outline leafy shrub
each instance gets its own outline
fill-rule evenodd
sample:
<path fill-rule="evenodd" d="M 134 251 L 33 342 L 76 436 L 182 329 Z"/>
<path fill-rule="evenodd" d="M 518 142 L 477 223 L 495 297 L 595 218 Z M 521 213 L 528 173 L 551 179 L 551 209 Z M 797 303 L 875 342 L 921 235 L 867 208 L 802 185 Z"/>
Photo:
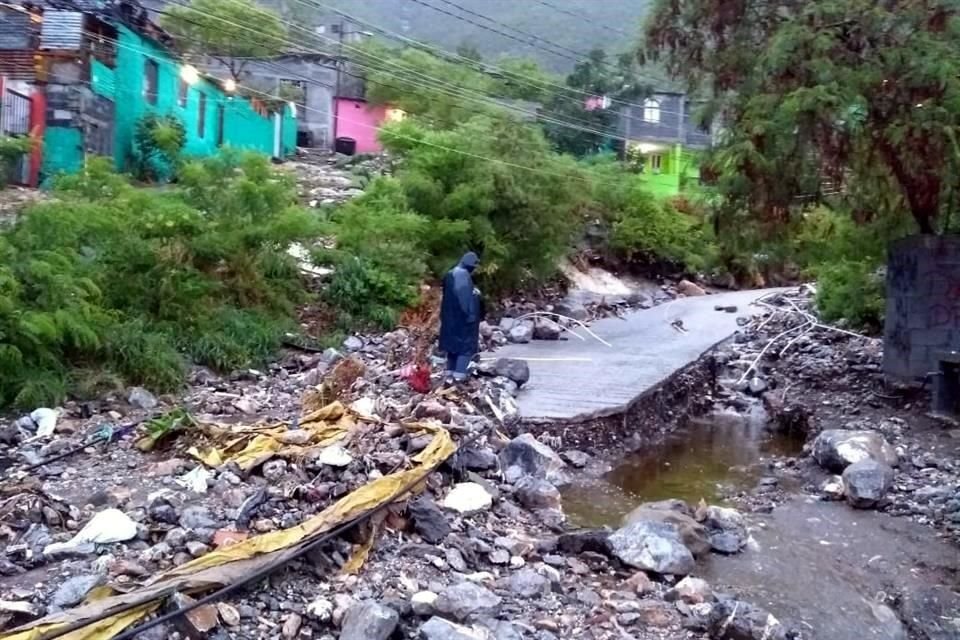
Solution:
<path fill-rule="evenodd" d="M 152 112 L 141 117 L 136 124 L 133 145 L 133 156 L 135 171 L 140 178 L 146 180 L 167 179 L 173 170 L 186 141 L 186 130 L 180 119 L 172 115 L 162 115 Z"/>
<path fill-rule="evenodd" d="M 819 270 L 817 301 L 818 310 L 825 321 L 845 320 L 854 326 L 875 332 L 882 328 L 885 308 L 885 298 L 884 281 L 877 267 L 866 262 L 853 260 L 843 260 L 824 265 Z"/>
<path fill-rule="evenodd" d="M 429 228 L 422 240 L 433 273 L 440 274 L 451 267 L 464 252 L 470 248 L 481 254 L 480 278 L 483 287 L 495 292 L 506 290 L 553 275 L 559 258 L 568 252 L 582 225 L 578 214 L 585 197 L 586 177 L 573 160 L 554 153 L 538 128 L 505 116 L 477 115 L 446 130 L 432 130 L 411 119 L 387 127 L 381 135 L 387 148 L 405 158 L 397 175 L 409 208 L 429 221 Z"/>
<path fill-rule="evenodd" d="M 0 135 L 0 189 L 4 188 L 10 178 L 10 172 L 16 161 L 24 154 L 28 153 L 32 147 L 32 138 L 25 136 L 12 136 Z"/>
<path fill-rule="evenodd" d="M 59 199 L 35 205 L 0 239 L 0 403 L 30 406 L 60 400 L 78 377 L 70 372 L 104 369 L 111 375 L 160 390 L 172 390 L 182 382 L 186 367 L 185 357 L 222 370 L 245 366 L 269 356 L 292 325 L 290 310 L 306 295 L 294 259 L 285 252 L 291 242 L 310 240 L 318 231 L 310 215 L 294 207 L 295 192 L 286 178 L 275 175 L 265 157 L 230 154 L 184 167 L 183 190 L 158 193 L 135 189 L 109 170 L 104 160 L 95 160 L 79 175 L 62 178 L 57 184 Z"/>

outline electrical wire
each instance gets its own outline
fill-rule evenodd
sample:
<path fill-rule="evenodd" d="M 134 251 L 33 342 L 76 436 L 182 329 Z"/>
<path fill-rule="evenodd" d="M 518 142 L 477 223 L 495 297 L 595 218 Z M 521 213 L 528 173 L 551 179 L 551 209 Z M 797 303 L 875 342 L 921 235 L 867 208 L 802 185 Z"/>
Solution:
<path fill-rule="evenodd" d="M 478 61 L 450 51 L 408 37 L 362 19 L 317 0 L 294 0 L 300 4 L 334 13 L 394 40 L 405 43 L 411 46 L 424 49 L 451 62 L 459 62 L 470 66 L 483 73 L 499 74 L 510 77 L 512 82 L 542 91 L 547 88 L 558 90 L 588 98 L 596 98 L 598 94 L 542 79 L 535 80 L 514 71 L 483 61 Z M 580 106 L 584 104 L 584 98 L 557 94 L 562 98 Z M 640 118 L 621 113 L 621 117 L 636 120 Z M 642 78 L 649 83 L 664 81 L 651 78 Z M 638 107 L 642 106 L 627 102 L 617 101 L 618 103 Z M 667 113 L 678 113 L 670 111 L 663 111 Z"/>
<path fill-rule="evenodd" d="M 545 0 L 534 0 L 544 6 L 552 9 L 556 11 L 567 15 L 596 25 L 612 32 L 628 36 L 632 34 L 622 29 L 612 27 L 594 20 L 582 14 L 576 13 L 562 7 L 559 7 Z"/>
<path fill-rule="evenodd" d="M 503 109 L 515 111 L 560 126 L 623 141 L 628 140 L 616 132 L 577 125 L 567 120 L 563 120 L 551 115 L 526 110 L 521 107 L 500 101 L 484 93 L 463 87 L 438 79 L 392 61 L 359 50 L 364 57 L 369 57 L 395 68 L 400 71 L 424 79 L 419 82 L 406 78 L 397 79 L 419 87 L 440 92 L 455 98 L 470 100 Z M 253 28 L 240 25 L 215 15 L 195 9 L 188 4 L 174 0 L 169 3 L 180 6 L 242 29 L 251 30 Z M 357 62 L 353 62 L 358 66 L 364 69 L 389 73 L 393 70 Z M 304 28 L 288 23 L 284 23 L 299 29 Z M 379 81 L 373 81 L 374 83 L 393 86 Z M 422 84 L 426 82 L 439 84 Z"/>

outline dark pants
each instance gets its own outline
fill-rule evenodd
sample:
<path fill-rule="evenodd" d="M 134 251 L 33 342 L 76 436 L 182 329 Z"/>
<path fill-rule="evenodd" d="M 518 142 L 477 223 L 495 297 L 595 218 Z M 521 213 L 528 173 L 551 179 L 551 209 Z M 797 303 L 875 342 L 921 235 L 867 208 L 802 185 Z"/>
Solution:
<path fill-rule="evenodd" d="M 452 374 L 455 379 L 460 380 L 466 380 L 468 367 L 474 354 L 465 354 L 447 353 L 447 375 Z"/>

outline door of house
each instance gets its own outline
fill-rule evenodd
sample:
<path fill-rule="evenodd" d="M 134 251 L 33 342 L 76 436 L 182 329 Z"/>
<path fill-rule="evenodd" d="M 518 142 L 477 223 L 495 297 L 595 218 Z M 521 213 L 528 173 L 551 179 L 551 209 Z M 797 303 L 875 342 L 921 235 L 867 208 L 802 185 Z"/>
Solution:
<path fill-rule="evenodd" d="M 218 147 L 223 145 L 224 143 L 225 109 L 223 104 L 219 104 L 217 108 L 216 139 L 216 143 Z"/>
<path fill-rule="evenodd" d="M 0 134 L 11 136 L 27 136 L 30 132 L 31 97 L 11 89 L 5 89 L 0 103 Z M 6 176 L 0 176 L 0 180 L 8 181 L 17 184 L 27 184 L 29 177 L 29 165 L 28 154 L 23 154 L 13 165 Z"/>

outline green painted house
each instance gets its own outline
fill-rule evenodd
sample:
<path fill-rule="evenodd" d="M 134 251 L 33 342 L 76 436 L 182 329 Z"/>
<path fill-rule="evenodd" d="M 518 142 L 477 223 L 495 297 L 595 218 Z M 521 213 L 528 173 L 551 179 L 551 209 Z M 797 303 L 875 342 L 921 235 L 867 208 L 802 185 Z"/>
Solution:
<path fill-rule="evenodd" d="M 692 112 L 695 106 L 685 94 L 672 92 L 655 92 L 638 105 L 626 105 L 620 110 L 619 126 L 624 142 L 624 153 L 627 159 L 642 165 L 642 175 L 651 192 L 660 197 L 671 197 L 698 190 L 700 181 L 699 160 L 701 153 L 709 147 L 712 141 L 711 131 L 695 124 Z"/>
<path fill-rule="evenodd" d="M 236 95 L 221 79 L 204 77 L 174 54 L 169 36 L 147 18 L 146 12 L 132 0 L 100 4 L 99 0 L 71 0 L 68 5 L 45 5 L 34 21 L 37 64 L 30 79 L 34 100 L 42 100 L 44 117 L 33 129 L 42 136 L 42 156 L 38 178 L 41 183 L 60 173 L 80 170 L 89 155 L 111 156 L 118 170 L 131 170 L 134 156 L 134 136 L 138 122 L 148 113 L 175 116 L 182 124 L 187 135 L 183 152 L 187 157 L 215 155 L 222 147 L 249 149 L 282 159 L 295 151 L 297 124 L 295 110 L 289 104 Z"/>

